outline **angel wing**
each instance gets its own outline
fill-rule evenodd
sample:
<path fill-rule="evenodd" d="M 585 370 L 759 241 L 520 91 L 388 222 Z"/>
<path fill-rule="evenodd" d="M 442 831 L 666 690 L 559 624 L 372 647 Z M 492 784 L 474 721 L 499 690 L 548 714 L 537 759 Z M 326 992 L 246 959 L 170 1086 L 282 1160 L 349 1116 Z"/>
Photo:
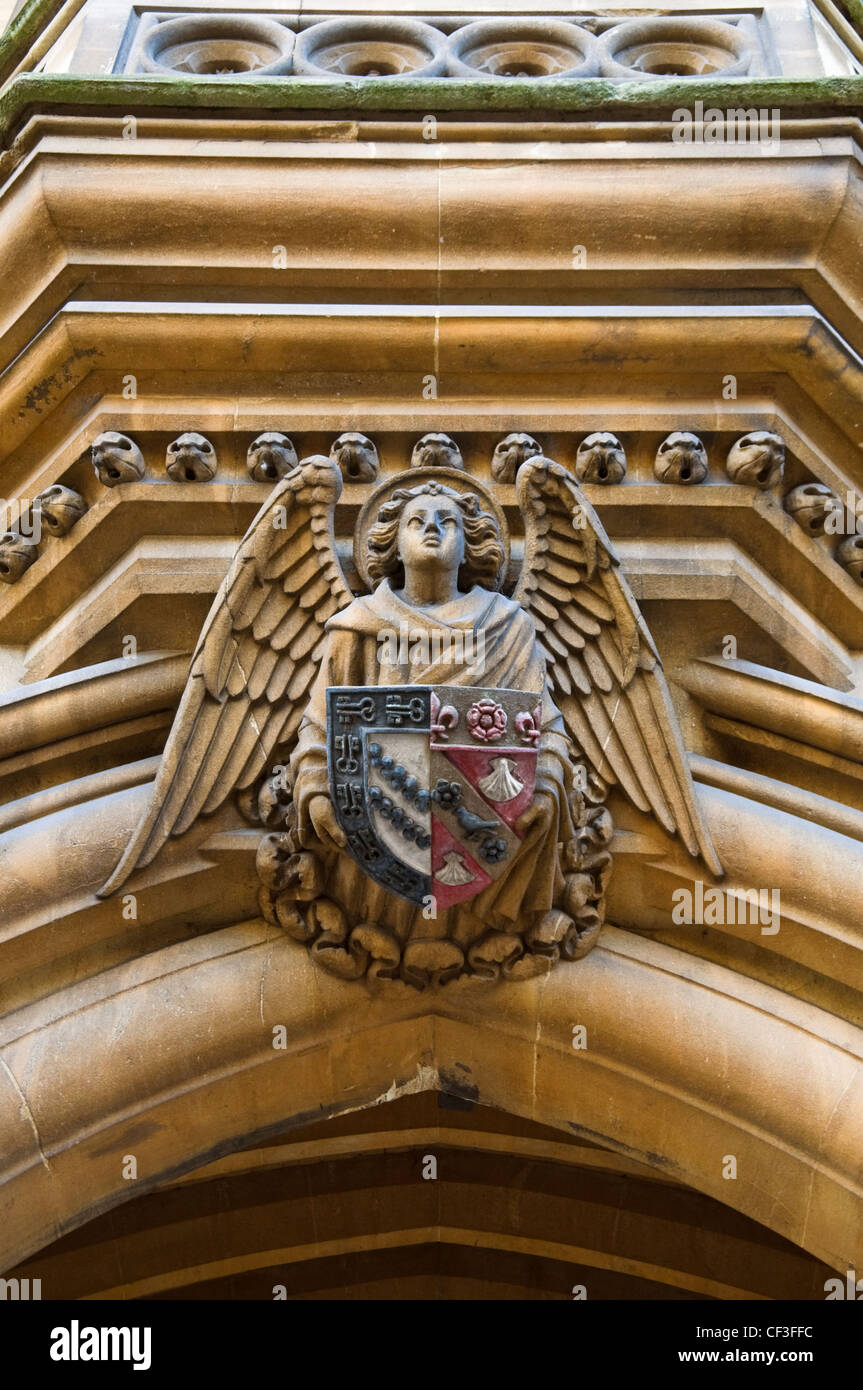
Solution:
<path fill-rule="evenodd" d="M 284 477 L 261 508 L 241 542 L 204 625 L 153 788 L 150 803 L 114 871 L 97 896 L 105 897 L 117 890 L 135 869 L 149 863 L 169 837 L 184 833 L 199 816 L 215 812 L 235 789 L 248 789 L 266 767 L 274 749 L 281 744 L 285 758 L 296 735 L 320 655 L 326 620 L 353 600 L 333 545 L 333 509 L 343 486 L 339 468 L 325 456 L 311 456 Z"/>
<path fill-rule="evenodd" d="M 619 561 L 601 523 L 571 475 L 560 465 L 541 456 L 527 461 L 518 472 L 517 495 L 526 525 L 524 566 L 514 597 L 531 613 L 545 654 L 556 700 L 571 736 L 601 779 L 619 784 L 639 810 L 653 813 L 667 831 L 679 834 L 690 853 L 701 859 L 719 877 L 723 871 L 697 806 L 676 715 L 655 645 L 619 567 Z"/>

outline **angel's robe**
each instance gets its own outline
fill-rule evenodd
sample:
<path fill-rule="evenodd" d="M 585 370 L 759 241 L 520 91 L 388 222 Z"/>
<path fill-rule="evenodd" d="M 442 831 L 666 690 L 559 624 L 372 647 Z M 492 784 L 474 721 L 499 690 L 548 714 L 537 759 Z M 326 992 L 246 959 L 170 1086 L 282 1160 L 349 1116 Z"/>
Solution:
<path fill-rule="evenodd" d="M 477 586 L 429 613 L 406 604 L 384 579 L 372 595 L 359 597 L 328 621 L 323 656 L 290 763 L 300 842 L 322 852 L 309 818 L 309 802 L 314 795 L 330 796 L 326 744 L 326 690 L 332 686 L 454 685 L 542 692 L 542 726 L 536 778 L 537 796 L 546 803 L 550 813 L 546 824 L 529 828 L 508 870 L 474 898 L 428 921 L 420 908 L 376 885 L 346 853 L 326 855 L 326 895 L 339 903 L 352 923 L 373 922 L 394 932 L 401 940 L 450 936 L 465 948 L 488 925 L 504 931 L 518 922 L 521 926 L 559 903 L 564 887 L 557 846 L 574 835 L 569 801 L 574 788 L 570 748 L 562 718 L 550 696 L 545 659 L 538 645 L 533 620 L 515 601 Z M 429 664 L 389 664 L 397 644 L 388 637 L 406 628 L 410 635 L 410 654 L 415 654 L 417 636 L 428 634 L 427 651 L 443 653 Z M 479 671 L 469 661 L 477 648 L 464 635 L 481 633 L 484 647 Z M 461 636 L 459 641 L 445 641 L 447 632 Z"/>

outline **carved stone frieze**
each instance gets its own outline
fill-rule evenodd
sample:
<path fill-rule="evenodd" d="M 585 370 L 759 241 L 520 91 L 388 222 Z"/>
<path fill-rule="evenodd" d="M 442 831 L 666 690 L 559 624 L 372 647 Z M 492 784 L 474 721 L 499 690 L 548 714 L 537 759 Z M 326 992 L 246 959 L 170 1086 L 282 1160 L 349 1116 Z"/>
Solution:
<path fill-rule="evenodd" d="M 352 15 L 306 20 L 297 28 L 296 21 L 274 19 L 270 14 L 203 12 L 170 16 L 145 14 L 128 60 L 130 71 L 186 73 L 229 78 L 278 76 L 289 72 L 300 78 L 343 76 L 353 79 L 410 77 L 471 80 L 545 79 L 584 80 L 600 75 L 620 82 L 661 77 L 734 77 L 757 71 L 781 71 L 781 63 L 757 39 L 757 11 L 725 21 L 696 14 L 655 14 L 620 21 L 593 15 L 558 17 L 499 15 L 455 23 L 407 16 Z"/>

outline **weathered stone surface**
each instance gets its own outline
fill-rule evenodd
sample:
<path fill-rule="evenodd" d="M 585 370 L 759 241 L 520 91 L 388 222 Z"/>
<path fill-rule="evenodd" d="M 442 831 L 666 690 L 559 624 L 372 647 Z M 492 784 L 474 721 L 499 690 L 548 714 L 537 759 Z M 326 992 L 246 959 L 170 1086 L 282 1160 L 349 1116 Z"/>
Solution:
<path fill-rule="evenodd" d="M 192 482 L 209 481 L 217 471 L 217 460 L 214 448 L 210 441 L 197 432 L 186 432 L 173 441 L 168 447 L 166 458 L 166 470 L 170 478 L 176 482 Z"/>
<path fill-rule="evenodd" d="M 765 490 L 781 482 L 784 470 L 785 454 L 784 443 L 780 435 L 767 431 L 753 431 L 735 442 L 728 454 L 726 468 L 730 478 L 734 481 Z"/>
<path fill-rule="evenodd" d="M 707 453 L 700 438 L 690 431 L 674 431 L 659 445 L 654 465 L 655 475 L 659 481 L 690 486 L 704 481 L 708 472 Z"/>
<path fill-rule="evenodd" d="M 93 441 L 91 448 L 92 460 L 95 473 L 101 483 L 108 487 L 114 487 L 121 483 L 136 481 L 143 477 L 145 472 L 145 463 L 140 450 L 133 440 L 115 431 L 105 431 Z"/>
<path fill-rule="evenodd" d="M 863 761 L 863 598 L 854 506 L 863 493 L 859 156 L 853 78 L 761 82 L 823 72 L 826 19 L 783 34 L 767 8 L 724 25 L 705 15 L 579 16 L 612 77 L 556 78 L 545 17 L 487 15 L 495 30 L 371 17 L 373 27 L 292 17 L 314 72 L 283 84 L 253 65 L 267 59 L 243 16 L 224 40 L 200 13 L 161 77 L 115 71 L 128 20 L 86 42 L 116 45 L 89 70 L 26 72 L 3 91 L 0 455 L 9 576 L 0 596 L 0 1265 L 22 1260 L 69 1296 L 183 1296 L 209 1282 L 232 1298 L 249 1293 L 250 1267 L 283 1250 L 292 1295 L 327 1248 L 346 1293 L 361 1294 L 360 1255 L 384 1296 L 502 1296 L 594 1250 L 590 1297 L 823 1298 L 826 1269 L 861 1269 Z M 438 913 L 401 932 L 378 884 L 348 894 L 338 849 L 317 849 L 340 822 L 285 775 L 317 668 L 363 650 L 363 688 L 383 691 L 375 622 L 338 627 L 339 614 L 380 589 L 367 538 L 394 492 L 429 483 L 480 498 L 505 546 L 451 601 L 491 603 L 517 673 L 517 623 L 532 622 L 562 725 L 544 721 L 548 772 L 571 778 L 566 834 L 539 827 L 561 879 L 528 920 Z M 741 62 L 749 104 L 782 106 L 782 145 L 773 151 L 672 139 L 676 107 L 738 105 Z M 177 832 L 108 899 L 96 896 L 156 803 Z M 461 1137 L 417 1111 L 400 1132 L 381 1105 L 425 1100 L 469 1104 Z M 448 1230 L 464 1265 L 398 1278 L 405 1240 L 439 1252 Z M 486 672 L 464 689 L 493 734 L 510 677 Z M 512 792 L 522 771 L 503 759 L 480 770 L 477 795 Z M 415 1158 L 445 1143 L 458 1175 L 418 1184 Z M 297 457 L 317 463 L 278 514 L 266 487 L 288 479 Z M 26 535 L 36 499 L 54 497 L 59 539 Z M 171 39 L 177 20 L 143 14 L 119 61 L 135 67 L 147 22 Z M 695 816 L 725 872 L 720 881 L 685 847 Z M 395 759 L 378 788 L 395 806 L 412 773 Z M 406 610 L 407 629 L 432 626 L 425 579 Z M 270 1186 L 256 1205 L 230 1185 L 233 1172 Z M 460 32 L 471 79 L 445 73 Z M 188 759 L 171 761 L 200 698 Z M 487 809 L 472 802 L 463 830 L 482 829 Z M 166 447 L 194 429 L 166 476 Z M 228 574 L 223 604 L 201 638 L 212 600 Z M 391 689 L 404 693 L 414 670 L 409 655 Z M 242 542 L 259 510 L 275 524 Z M 49 1246 L 88 1221 L 78 1245 Z M 181 67 L 217 66 L 204 85 Z"/>
<path fill-rule="evenodd" d="M 355 431 L 347 431 L 338 436 L 334 441 L 330 450 L 330 457 L 338 464 L 345 482 L 352 483 L 373 481 L 377 478 L 380 465 L 377 449 L 373 441 L 363 434 Z"/>
<path fill-rule="evenodd" d="M 574 473 L 580 482 L 607 485 L 621 482 L 626 473 L 626 455 L 622 444 L 616 436 L 607 432 L 595 432 L 587 437 L 579 444 Z"/>
<path fill-rule="evenodd" d="M 66 535 L 87 510 L 87 503 L 76 491 L 58 484 L 54 484 L 39 495 L 35 504 L 44 526 L 50 534 L 58 536 Z"/>
<path fill-rule="evenodd" d="M 292 442 L 287 436 L 276 431 L 268 431 L 259 435 L 249 446 L 247 457 L 247 469 L 252 480 L 256 482 L 272 484 L 287 474 L 297 463 L 297 454 Z"/>

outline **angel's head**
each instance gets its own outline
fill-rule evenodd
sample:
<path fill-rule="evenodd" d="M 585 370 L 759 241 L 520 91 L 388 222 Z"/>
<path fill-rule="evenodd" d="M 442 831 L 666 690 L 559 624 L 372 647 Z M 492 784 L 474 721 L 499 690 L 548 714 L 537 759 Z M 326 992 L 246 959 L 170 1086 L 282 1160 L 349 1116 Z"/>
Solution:
<path fill-rule="evenodd" d="M 468 590 L 475 584 L 495 588 L 505 553 L 497 521 L 492 514 L 483 510 L 479 497 L 473 493 L 462 493 L 432 480 L 412 488 L 397 489 L 382 506 L 368 536 L 368 573 L 375 583 L 384 578 L 394 579 L 397 588 L 404 573 L 428 570 L 447 570 L 457 575 L 459 589 Z"/>

